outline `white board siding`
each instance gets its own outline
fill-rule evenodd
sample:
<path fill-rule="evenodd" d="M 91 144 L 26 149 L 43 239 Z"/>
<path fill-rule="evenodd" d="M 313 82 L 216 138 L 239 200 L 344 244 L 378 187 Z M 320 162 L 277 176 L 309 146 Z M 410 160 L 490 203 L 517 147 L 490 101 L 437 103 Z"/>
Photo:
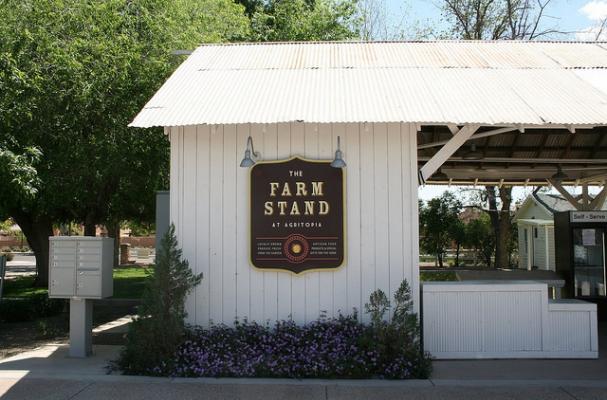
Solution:
<path fill-rule="evenodd" d="M 419 298 L 416 130 L 412 124 L 323 124 L 284 123 L 272 124 L 207 125 L 167 128 L 171 142 L 171 220 L 175 223 L 178 240 L 193 270 L 204 274 L 203 281 L 187 300 L 188 322 L 206 326 L 211 322 L 231 324 L 237 318 L 265 322 L 292 317 L 298 323 L 310 322 L 325 313 L 330 316 L 350 313 L 356 308 L 362 320 L 369 320 L 362 310 L 371 292 L 379 287 L 392 297 L 404 277 L 410 281 L 415 299 Z M 297 155 L 312 159 L 332 159 L 339 134 L 346 163 L 346 260 L 344 266 L 333 272 L 313 272 L 296 275 L 285 272 L 262 272 L 249 264 L 249 169 L 239 168 L 249 134 L 253 137 L 255 148 L 264 160 L 283 159 Z"/>
<path fill-rule="evenodd" d="M 533 249 L 534 253 L 533 262 L 533 266 L 541 270 L 546 270 L 546 243 L 545 226 L 533 226 L 531 230 L 533 237 Z M 535 234 L 537 230 L 537 238 Z"/>
<path fill-rule="evenodd" d="M 546 240 L 547 246 L 547 252 L 548 260 L 547 265 L 550 270 L 555 271 L 555 248 L 554 227 L 549 225 L 546 229 L 547 236 Z"/>
<path fill-rule="evenodd" d="M 527 227 L 527 225 L 522 224 L 518 222 L 518 267 L 521 269 L 528 269 L 528 248 L 526 248 L 526 244 L 524 232 Z"/>

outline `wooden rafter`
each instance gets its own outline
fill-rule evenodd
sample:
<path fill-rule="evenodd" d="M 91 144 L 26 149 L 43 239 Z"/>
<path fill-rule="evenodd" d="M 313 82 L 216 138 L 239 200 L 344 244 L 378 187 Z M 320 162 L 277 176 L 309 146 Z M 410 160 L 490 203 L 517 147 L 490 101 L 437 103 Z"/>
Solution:
<path fill-rule="evenodd" d="M 595 144 L 592 149 L 592 151 L 589 158 L 595 158 L 596 154 L 601 150 L 603 150 L 601 147 L 605 138 L 607 137 L 607 135 L 604 135 L 600 133 L 602 132 L 597 132 L 598 136 L 598 138 L 595 143 Z"/>
<path fill-rule="evenodd" d="M 443 146 L 425 163 L 419 171 L 419 179 L 422 184 L 435 173 L 477 130 L 478 130 L 479 125 L 465 125 Z"/>
<path fill-rule="evenodd" d="M 567 141 L 566 145 L 561 154 L 561 158 L 563 159 L 568 157 L 570 153 L 572 144 L 575 139 L 576 135 L 577 134 L 571 133 L 570 132 L 570 136 L 567 140 Z"/>

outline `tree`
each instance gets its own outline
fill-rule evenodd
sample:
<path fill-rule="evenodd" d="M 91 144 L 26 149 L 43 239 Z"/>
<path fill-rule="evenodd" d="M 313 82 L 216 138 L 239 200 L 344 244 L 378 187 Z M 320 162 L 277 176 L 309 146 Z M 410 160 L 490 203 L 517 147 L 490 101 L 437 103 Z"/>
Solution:
<path fill-rule="evenodd" d="M 599 22 L 595 30 L 594 41 L 599 41 L 607 39 L 607 37 L 605 34 L 607 31 L 607 15 L 605 15 Z"/>
<path fill-rule="evenodd" d="M 459 258 L 461 249 L 466 243 L 466 225 L 459 218 L 451 222 L 452 223 L 447 227 L 449 235 L 455 244 L 456 250 L 455 267 L 459 267 Z"/>
<path fill-rule="evenodd" d="M 494 241 L 495 237 L 492 231 L 492 227 L 489 218 L 486 214 L 482 214 L 478 219 L 471 220 L 469 223 L 465 225 L 466 245 L 474 249 L 476 256 L 481 258 L 487 267 L 491 267 L 492 263 L 492 258 L 494 253 L 495 245 Z"/>
<path fill-rule="evenodd" d="M 497 194 L 495 186 L 486 186 L 485 191 L 486 200 L 489 207 L 484 210 L 488 213 L 493 228 L 495 240 L 495 268 L 508 268 L 510 265 L 510 253 L 509 249 L 511 245 L 513 228 L 511 207 L 512 203 L 512 187 L 507 187 L 503 186 L 497 190 Z M 499 196 L 499 202 L 501 206 L 498 209 L 498 203 L 497 198 Z"/>
<path fill-rule="evenodd" d="M 257 6 L 257 10 L 252 16 L 251 20 L 252 40 L 259 41 L 317 41 L 342 40 L 356 38 L 358 34 L 358 24 L 356 4 L 356 0 L 270 0 L 261 6 Z"/>
<path fill-rule="evenodd" d="M 170 370 L 170 363 L 178 347 L 182 342 L 185 329 L 185 300 L 187 296 L 202 280 L 202 274 L 195 275 L 190 268 L 187 260 L 182 258 L 182 252 L 177 243 L 174 225 L 171 225 L 162 240 L 161 246 L 153 272 L 147 279 L 141 306 L 138 311 L 138 315 L 129 328 L 126 345 L 117 363 L 118 367 L 127 374 L 158 374 L 165 371 L 155 370 L 155 368 Z"/>
<path fill-rule="evenodd" d="M 420 210 L 420 221 L 422 234 L 421 243 L 423 249 L 427 252 L 435 255 L 441 268 L 443 267 L 444 257 L 447 248 L 450 244 L 452 239 L 450 232 L 450 227 L 459 222 L 459 213 L 462 207 L 461 203 L 451 192 L 445 192 L 439 197 L 430 200 L 425 207 Z"/>
<path fill-rule="evenodd" d="M 552 0 L 443 0 L 443 14 L 451 25 L 451 35 L 466 40 L 501 40 L 505 39 L 512 40 L 531 40 L 548 35 L 562 32 L 554 28 L 546 28 L 542 25 L 546 17 L 546 12 Z"/>
<path fill-rule="evenodd" d="M 0 191 L 0 214 L 11 217 L 19 224 L 35 254 L 39 285 L 48 285 L 48 236 L 52 235 L 52 223 L 75 221 L 86 224 L 85 234 L 94 235 L 95 224 L 116 225 L 121 219 L 151 217 L 155 190 L 165 187 L 168 174 L 168 148 L 166 139 L 160 129 L 132 130 L 126 126 L 181 60 L 171 55 L 174 49 L 193 48 L 201 42 L 239 40 L 249 36 L 249 22 L 243 12 L 243 7 L 228 0 L 186 0 L 177 2 L 162 0 L 84 2 L 76 0 L 0 0 L 0 114 L 0 153 L 19 160 L 19 168 L 3 168 L 0 174 L 0 187 L 12 189 Z"/>

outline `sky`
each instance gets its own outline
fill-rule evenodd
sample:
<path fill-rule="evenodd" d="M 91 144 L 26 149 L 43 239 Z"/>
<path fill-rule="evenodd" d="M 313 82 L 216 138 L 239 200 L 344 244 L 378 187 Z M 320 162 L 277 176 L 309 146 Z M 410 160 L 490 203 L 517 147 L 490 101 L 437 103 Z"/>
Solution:
<path fill-rule="evenodd" d="M 552 0 L 546 13 L 545 25 L 551 28 L 556 26 L 562 31 L 570 32 L 570 34 L 552 39 L 573 40 L 594 40 L 593 31 L 596 31 L 601 20 L 607 16 L 607 0 Z M 409 23 L 435 27 L 442 26 L 439 4 L 442 0 L 385 0 L 387 13 L 393 24 L 404 19 Z M 607 32 L 601 39 L 607 40 Z"/>

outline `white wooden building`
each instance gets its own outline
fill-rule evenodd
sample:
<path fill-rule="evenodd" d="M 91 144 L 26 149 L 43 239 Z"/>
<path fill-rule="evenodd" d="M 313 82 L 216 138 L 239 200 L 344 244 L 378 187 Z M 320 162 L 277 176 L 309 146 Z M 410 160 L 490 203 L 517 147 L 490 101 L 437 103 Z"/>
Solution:
<path fill-rule="evenodd" d="M 315 319 L 325 312 L 330 316 L 356 308 L 361 314 L 372 290 L 383 289 L 390 297 L 404 278 L 410 282 L 419 309 L 420 287 L 418 268 L 418 213 L 417 190 L 419 184 L 482 184 L 505 185 L 547 184 L 560 164 L 568 177 L 555 183 L 602 182 L 607 172 L 607 130 L 607 45 L 580 43 L 512 42 L 296 43 L 205 45 L 193 52 L 154 96 L 130 125 L 137 127 L 163 126 L 171 147 L 170 213 L 184 254 L 195 271 L 204 273 L 203 282 L 187 300 L 188 321 L 205 326 L 211 322 L 231 324 L 238 317 L 262 322 L 291 317 L 301 323 Z M 337 271 L 296 274 L 255 269 L 249 262 L 249 170 L 239 166 L 250 135 L 261 160 L 278 160 L 298 156 L 310 159 L 332 160 L 339 136 L 345 162 L 346 261 Z"/>
<path fill-rule="evenodd" d="M 515 218 L 518 229 L 518 268 L 530 270 L 535 269 L 555 271 L 554 213 L 559 212 L 577 210 L 573 205 L 560 195 L 535 192 L 526 198 L 516 213 Z M 606 206 L 604 205 L 598 209 L 607 210 Z"/>

